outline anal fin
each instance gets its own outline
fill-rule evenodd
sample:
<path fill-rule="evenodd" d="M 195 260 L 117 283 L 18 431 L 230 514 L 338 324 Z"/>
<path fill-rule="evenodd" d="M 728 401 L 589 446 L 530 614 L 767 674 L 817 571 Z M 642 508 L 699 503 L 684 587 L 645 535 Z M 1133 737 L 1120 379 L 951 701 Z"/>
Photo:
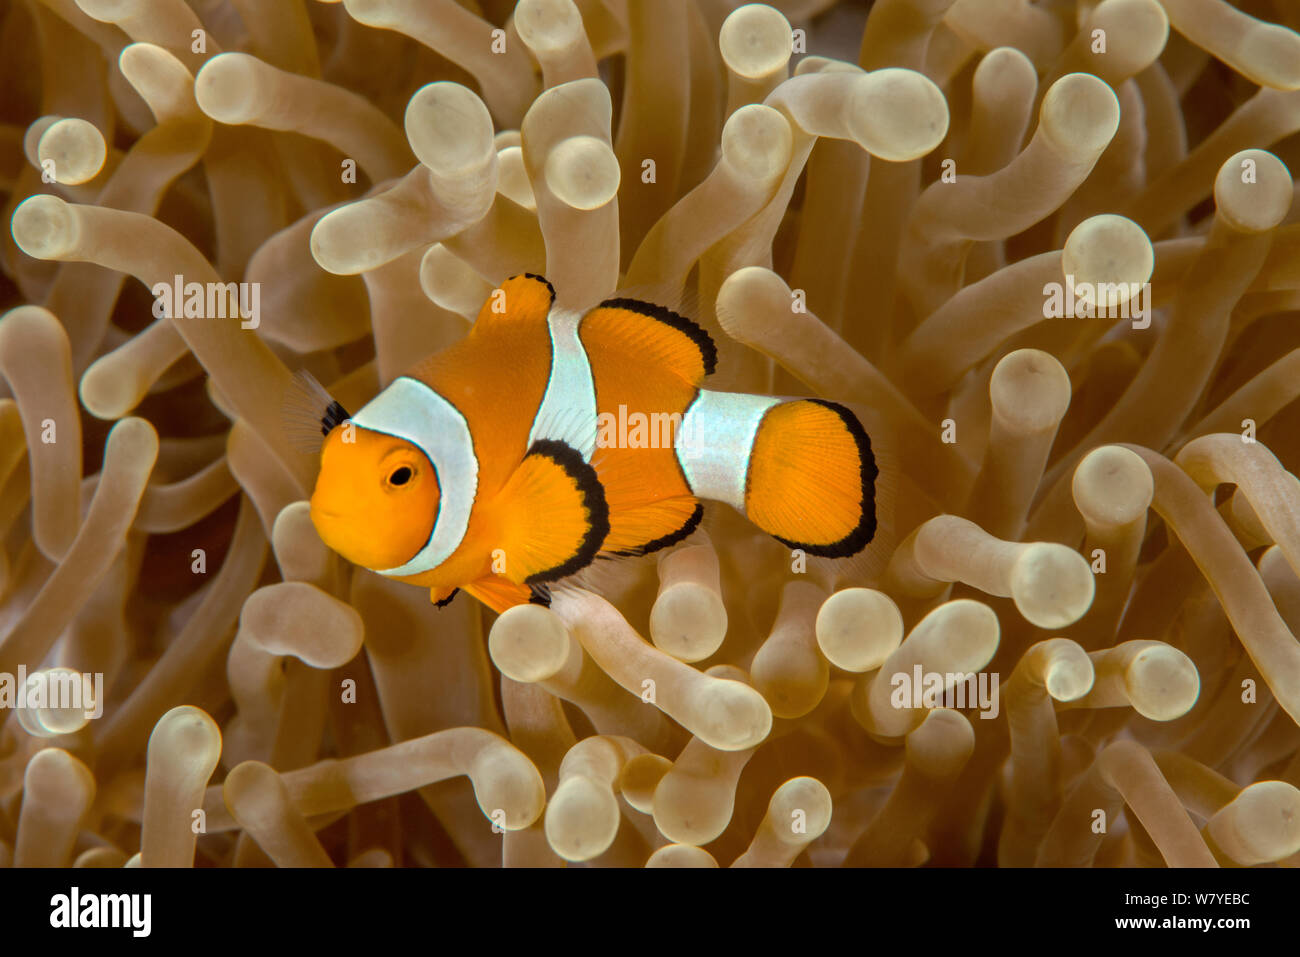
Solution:
<path fill-rule="evenodd" d="M 699 525 L 703 517 L 703 506 L 693 498 L 675 498 L 658 501 L 644 506 L 619 510 L 611 519 L 611 530 L 603 550 L 603 554 L 621 556 L 643 556 L 678 543 L 691 535 Z"/>

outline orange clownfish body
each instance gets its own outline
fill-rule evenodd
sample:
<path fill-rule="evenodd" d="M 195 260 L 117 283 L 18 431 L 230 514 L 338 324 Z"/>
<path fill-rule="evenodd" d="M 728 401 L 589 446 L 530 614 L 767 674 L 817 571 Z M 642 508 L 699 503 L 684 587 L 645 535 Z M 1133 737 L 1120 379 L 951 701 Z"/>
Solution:
<path fill-rule="evenodd" d="M 646 555 L 688 537 L 702 519 L 701 499 L 728 502 L 781 542 L 814 555 L 843 558 L 860 552 L 874 537 L 876 466 L 867 434 L 849 409 L 823 400 L 789 400 L 701 389 L 716 360 L 715 346 L 704 329 L 666 309 L 631 299 L 611 299 L 584 314 L 553 308 L 554 292 L 547 280 L 528 274 L 507 280 L 483 308 L 469 335 L 392 382 L 349 421 L 335 402 L 323 418 L 325 441 L 310 514 L 323 541 L 350 561 L 399 580 L 429 588 L 432 600 L 444 604 L 461 588 L 497 611 L 528 601 L 550 601 L 546 586 L 578 571 L 600 556 Z"/>

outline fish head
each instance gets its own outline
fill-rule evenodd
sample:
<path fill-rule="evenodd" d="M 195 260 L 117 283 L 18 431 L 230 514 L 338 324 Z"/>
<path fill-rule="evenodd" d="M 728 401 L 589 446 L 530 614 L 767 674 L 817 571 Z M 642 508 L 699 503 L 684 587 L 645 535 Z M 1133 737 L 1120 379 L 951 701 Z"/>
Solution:
<path fill-rule="evenodd" d="M 412 559 L 430 538 L 437 515 L 440 491 L 435 471 L 423 450 L 403 439 L 349 423 L 332 428 L 321 450 L 321 468 L 310 503 L 310 516 L 323 542 L 352 563 L 374 570 L 394 569 Z"/>

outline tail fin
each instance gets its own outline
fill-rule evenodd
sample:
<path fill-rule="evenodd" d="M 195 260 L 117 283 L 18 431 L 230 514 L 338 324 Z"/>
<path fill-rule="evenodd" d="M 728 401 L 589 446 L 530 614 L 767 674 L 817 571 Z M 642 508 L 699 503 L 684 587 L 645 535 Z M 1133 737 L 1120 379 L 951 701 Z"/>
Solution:
<path fill-rule="evenodd" d="M 724 501 L 742 510 L 754 524 L 786 545 L 812 556 L 840 559 L 859 555 L 876 540 L 882 493 L 881 471 L 872 441 L 856 414 L 841 404 L 818 399 L 783 400 L 702 390 L 683 422 L 677 457 L 694 495 Z"/>
<path fill-rule="evenodd" d="M 878 471 L 868 435 L 856 417 L 844 405 L 808 398 L 775 405 L 764 417 L 755 435 L 745 496 L 745 512 L 751 521 L 786 545 L 820 557 L 845 558 L 858 554 L 874 539 L 877 526 L 875 488 Z"/>

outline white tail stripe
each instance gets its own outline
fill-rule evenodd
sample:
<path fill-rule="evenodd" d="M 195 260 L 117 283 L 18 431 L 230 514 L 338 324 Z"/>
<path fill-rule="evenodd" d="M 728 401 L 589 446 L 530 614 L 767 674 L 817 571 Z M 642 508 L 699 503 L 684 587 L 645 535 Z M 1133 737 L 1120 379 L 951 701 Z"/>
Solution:
<path fill-rule="evenodd" d="M 429 540 L 412 559 L 398 567 L 374 571 L 385 576 L 408 576 L 428 571 L 442 563 L 460 546 L 466 532 L 477 489 L 478 464 L 467 422 L 461 412 L 430 387 L 415 379 L 403 376 L 395 380 L 351 419 L 355 425 L 404 439 L 422 450 L 437 472 L 440 494 L 439 511 Z"/>
<path fill-rule="evenodd" d="M 779 398 L 702 390 L 688 409 L 680 427 L 676 443 L 676 456 L 692 493 L 698 497 L 727 503 L 743 512 L 748 468 L 756 434 L 763 417 L 768 410 L 783 401 Z"/>

